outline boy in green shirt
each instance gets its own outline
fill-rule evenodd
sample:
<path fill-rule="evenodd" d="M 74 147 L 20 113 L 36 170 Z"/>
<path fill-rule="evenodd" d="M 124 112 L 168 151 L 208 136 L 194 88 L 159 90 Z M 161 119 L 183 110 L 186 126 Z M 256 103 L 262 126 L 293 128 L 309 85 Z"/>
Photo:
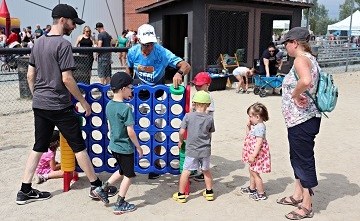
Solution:
<path fill-rule="evenodd" d="M 133 79 L 126 72 L 116 72 L 111 79 L 110 86 L 114 94 L 113 99 L 109 101 L 106 107 L 106 116 L 109 123 L 110 137 L 109 148 L 120 167 L 118 172 L 115 172 L 102 186 L 95 189 L 93 193 L 99 197 L 105 204 L 109 203 L 107 191 L 107 187 L 123 177 L 119 190 L 118 198 L 114 208 L 114 214 L 118 215 L 136 210 L 136 206 L 125 201 L 125 196 L 129 187 L 131 184 L 131 179 L 136 176 L 134 169 L 134 145 L 138 153 L 139 160 L 143 155 L 143 151 L 139 143 L 133 127 L 134 125 L 134 120 L 132 110 L 130 106 L 123 102 L 124 99 L 130 99 L 132 96 L 132 83 Z"/>

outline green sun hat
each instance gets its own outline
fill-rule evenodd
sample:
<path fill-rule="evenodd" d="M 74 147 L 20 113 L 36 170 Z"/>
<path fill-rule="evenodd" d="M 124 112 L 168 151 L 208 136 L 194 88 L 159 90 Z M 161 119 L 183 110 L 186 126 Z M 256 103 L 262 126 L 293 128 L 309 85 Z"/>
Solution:
<path fill-rule="evenodd" d="M 210 104 L 211 103 L 211 99 L 209 93 L 203 90 L 199 91 L 197 91 L 194 95 L 192 101 L 198 103 Z"/>

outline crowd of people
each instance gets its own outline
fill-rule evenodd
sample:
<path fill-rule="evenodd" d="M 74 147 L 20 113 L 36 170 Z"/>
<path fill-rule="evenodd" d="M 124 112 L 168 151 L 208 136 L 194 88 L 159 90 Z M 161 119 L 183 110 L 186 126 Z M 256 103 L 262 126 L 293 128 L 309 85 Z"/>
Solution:
<path fill-rule="evenodd" d="M 85 24 L 73 7 L 65 4 L 59 4 L 52 11 L 53 24 L 48 33 L 53 38 L 40 38 L 33 48 L 30 58 L 27 78 L 33 97 L 33 105 L 35 133 L 35 143 L 27 161 L 21 186 L 16 199 L 16 204 L 24 204 L 34 201 L 50 199 L 52 193 L 32 188 L 32 178 L 36 172 L 36 183 L 42 183 L 49 179 L 63 176 L 54 157 L 58 146 L 58 133 L 54 132 L 55 125 L 68 142 L 75 154 L 78 164 L 85 173 L 91 184 L 89 196 L 108 204 L 111 196 L 119 194 L 114 206 L 114 215 L 134 211 L 137 206 L 124 200 L 132 179 L 136 175 L 134 169 L 134 152 L 138 151 L 138 158 L 142 157 L 143 153 L 134 130 L 135 121 L 131 108 L 124 103 L 125 99 L 131 98 L 133 85 L 140 83 L 150 85 L 164 84 L 165 69 L 168 65 L 178 70 L 173 78 L 173 86 L 177 89 L 182 82 L 183 77 L 189 73 L 191 66 L 185 61 L 158 43 L 154 27 L 148 24 L 140 25 L 137 34 L 124 31 L 119 38 L 119 47 L 130 47 L 126 59 L 126 70 L 112 75 L 108 52 L 99 53 L 94 56 L 101 66 L 102 83 L 109 84 L 115 96 L 106 106 L 106 115 L 111 129 L 109 147 L 120 168 L 104 183 L 96 175 L 86 150 L 85 144 L 81 134 L 80 123 L 70 99 L 70 95 L 74 96 L 85 110 L 85 118 L 91 114 L 91 107 L 82 95 L 72 75 L 75 66 L 71 43 L 64 39 L 62 35 L 70 35 L 77 25 Z M 313 188 L 318 184 L 317 180 L 314 153 L 314 140 L 319 131 L 321 119 L 321 115 L 314 102 L 304 93 L 308 91 L 311 95 L 316 92 L 320 69 L 308 43 L 310 34 L 307 29 L 297 27 L 290 30 L 282 40 L 290 56 L 295 58 L 294 65 L 290 72 L 285 76 L 282 88 L 282 112 L 287 126 L 291 165 L 293 169 L 295 181 L 295 189 L 293 195 L 276 200 L 278 204 L 295 206 L 297 208 L 284 216 L 289 219 L 296 220 L 313 217 Z M 208 201 L 216 200 L 216 192 L 213 188 L 213 180 L 210 167 L 211 157 L 211 136 L 215 132 L 214 111 L 214 102 L 208 90 L 212 80 L 207 72 L 200 72 L 195 77 L 193 83 L 197 89 L 192 99 L 192 111 L 185 115 L 180 126 L 178 148 L 185 148 L 185 158 L 178 191 L 171 196 L 174 200 L 181 203 L 186 203 L 185 186 L 193 170 L 199 170 L 205 182 L 205 189 L 202 195 Z M 271 172 L 270 144 L 267 142 L 265 122 L 269 120 L 270 111 L 263 104 L 256 102 L 245 110 L 248 116 L 242 154 L 242 161 L 249 165 L 249 186 L 241 188 L 241 192 L 256 201 L 267 200 L 268 196 L 260 174 Z M 82 35 L 77 38 L 76 46 L 86 46 L 109 47 L 112 38 L 106 31 L 103 24 L 99 22 L 95 27 L 99 34 L 97 43 L 92 39 L 90 26 L 85 26 Z M 242 77 L 252 75 L 255 70 L 241 68 L 238 75 Z M 270 57 L 277 53 L 271 44 L 265 51 Z M 111 184 L 122 178 L 119 190 Z M 264 64 L 264 71 L 268 74 L 274 71 Z M 159 174 L 151 173 L 149 179 L 158 179 Z M 240 87 L 245 91 L 249 88 L 246 82 Z M 148 95 L 140 91 L 139 97 Z M 185 145 L 185 135 L 187 131 L 187 136 Z M 158 166 L 155 160 L 154 167 Z M 44 32 L 37 31 L 39 35 Z M 160 97 L 160 93 L 154 95 Z"/>

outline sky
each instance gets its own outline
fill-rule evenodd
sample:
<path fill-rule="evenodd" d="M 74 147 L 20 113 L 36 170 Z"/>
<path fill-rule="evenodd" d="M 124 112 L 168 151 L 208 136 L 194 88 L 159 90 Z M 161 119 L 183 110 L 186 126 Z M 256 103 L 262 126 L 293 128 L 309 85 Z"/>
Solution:
<path fill-rule="evenodd" d="M 82 34 L 82 30 L 85 25 L 89 25 L 91 29 L 97 36 L 97 31 L 94 30 L 96 22 L 103 22 L 106 31 L 116 39 L 117 34 L 121 35 L 123 25 L 121 16 L 118 12 L 122 10 L 122 1 L 116 0 L 107 0 L 111 13 L 111 17 L 109 11 L 109 10 L 104 0 L 87 0 L 83 11 L 83 6 L 84 0 L 30 0 L 30 2 L 23 0 L 6 0 L 9 12 L 11 17 L 19 18 L 21 28 L 29 26 L 32 26 L 33 31 L 37 23 L 42 27 L 52 23 L 51 14 L 51 9 L 59 3 L 62 3 L 72 5 L 77 11 L 79 17 L 85 19 L 85 24 L 77 27 L 67 39 L 74 43 L 78 35 Z M 29 2 L 36 3 L 45 7 L 40 7 Z M 114 26 L 111 18 L 112 15 L 114 22 Z M 103 4 L 99 4 L 100 1 Z"/>
<path fill-rule="evenodd" d="M 95 23 L 99 21 L 104 22 L 105 29 L 114 37 L 122 32 L 122 18 L 120 17 L 120 13 L 115 13 L 122 10 L 121 0 L 108 0 L 108 1 L 115 25 L 113 25 L 109 11 L 103 0 L 51 0 L 31 0 L 31 1 L 51 9 L 60 2 L 69 4 L 75 7 L 80 17 L 83 17 L 86 22 L 85 25 L 89 25 L 94 33 Z M 25 0 L 6 0 L 11 16 L 21 19 L 21 27 L 31 26 L 34 27 L 37 23 L 44 27 L 52 22 L 51 17 L 51 11 L 47 9 L 32 4 Z M 328 16 L 333 19 L 338 19 L 339 11 L 339 5 L 344 3 L 346 0 L 318 0 L 318 4 L 323 4 L 328 11 Z M 70 41 L 74 42 L 77 36 L 80 34 L 83 27 L 77 27 L 70 37 Z M 84 1 L 86 5 L 82 11 Z M 102 1 L 102 5 L 98 3 Z"/>
<path fill-rule="evenodd" d="M 339 6 L 345 2 L 345 0 L 318 0 L 318 4 L 320 4 L 324 5 L 327 10 L 328 10 L 328 14 L 329 18 L 336 19 L 340 18 L 339 17 Z"/>

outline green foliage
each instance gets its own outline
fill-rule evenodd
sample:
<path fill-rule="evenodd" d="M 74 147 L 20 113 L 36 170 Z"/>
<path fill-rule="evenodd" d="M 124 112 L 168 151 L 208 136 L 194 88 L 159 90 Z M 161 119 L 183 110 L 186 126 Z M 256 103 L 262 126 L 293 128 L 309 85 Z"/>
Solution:
<path fill-rule="evenodd" d="M 325 35 L 327 32 L 327 25 L 335 23 L 339 20 L 334 19 L 330 19 L 328 16 L 328 11 L 325 7 L 324 5 L 320 4 L 319 5 L 317 0 L 313 0 L 314 7 L 310 8 L 309 10 L 305 10 L 304 13 L 305 17 L 309 19 L 310 30 L 312 30 L 315 35 Z M 360 0 L 355 0 L 359 1 L 360 3 Z M 348 1 L 350 0 L 345 0 Z"/>
<path fill-rule="evenodd" d="M 339 19 L 342 20 L 351 15 L 352 14 L 351 11 L 353 0 L 345 0 L 344 4 L 341 4 L 340 6 L 339 15 Z M 359 10 L 360 0 L 354 0 L 353 11 L 354 13 L 357 10 Z"/>

